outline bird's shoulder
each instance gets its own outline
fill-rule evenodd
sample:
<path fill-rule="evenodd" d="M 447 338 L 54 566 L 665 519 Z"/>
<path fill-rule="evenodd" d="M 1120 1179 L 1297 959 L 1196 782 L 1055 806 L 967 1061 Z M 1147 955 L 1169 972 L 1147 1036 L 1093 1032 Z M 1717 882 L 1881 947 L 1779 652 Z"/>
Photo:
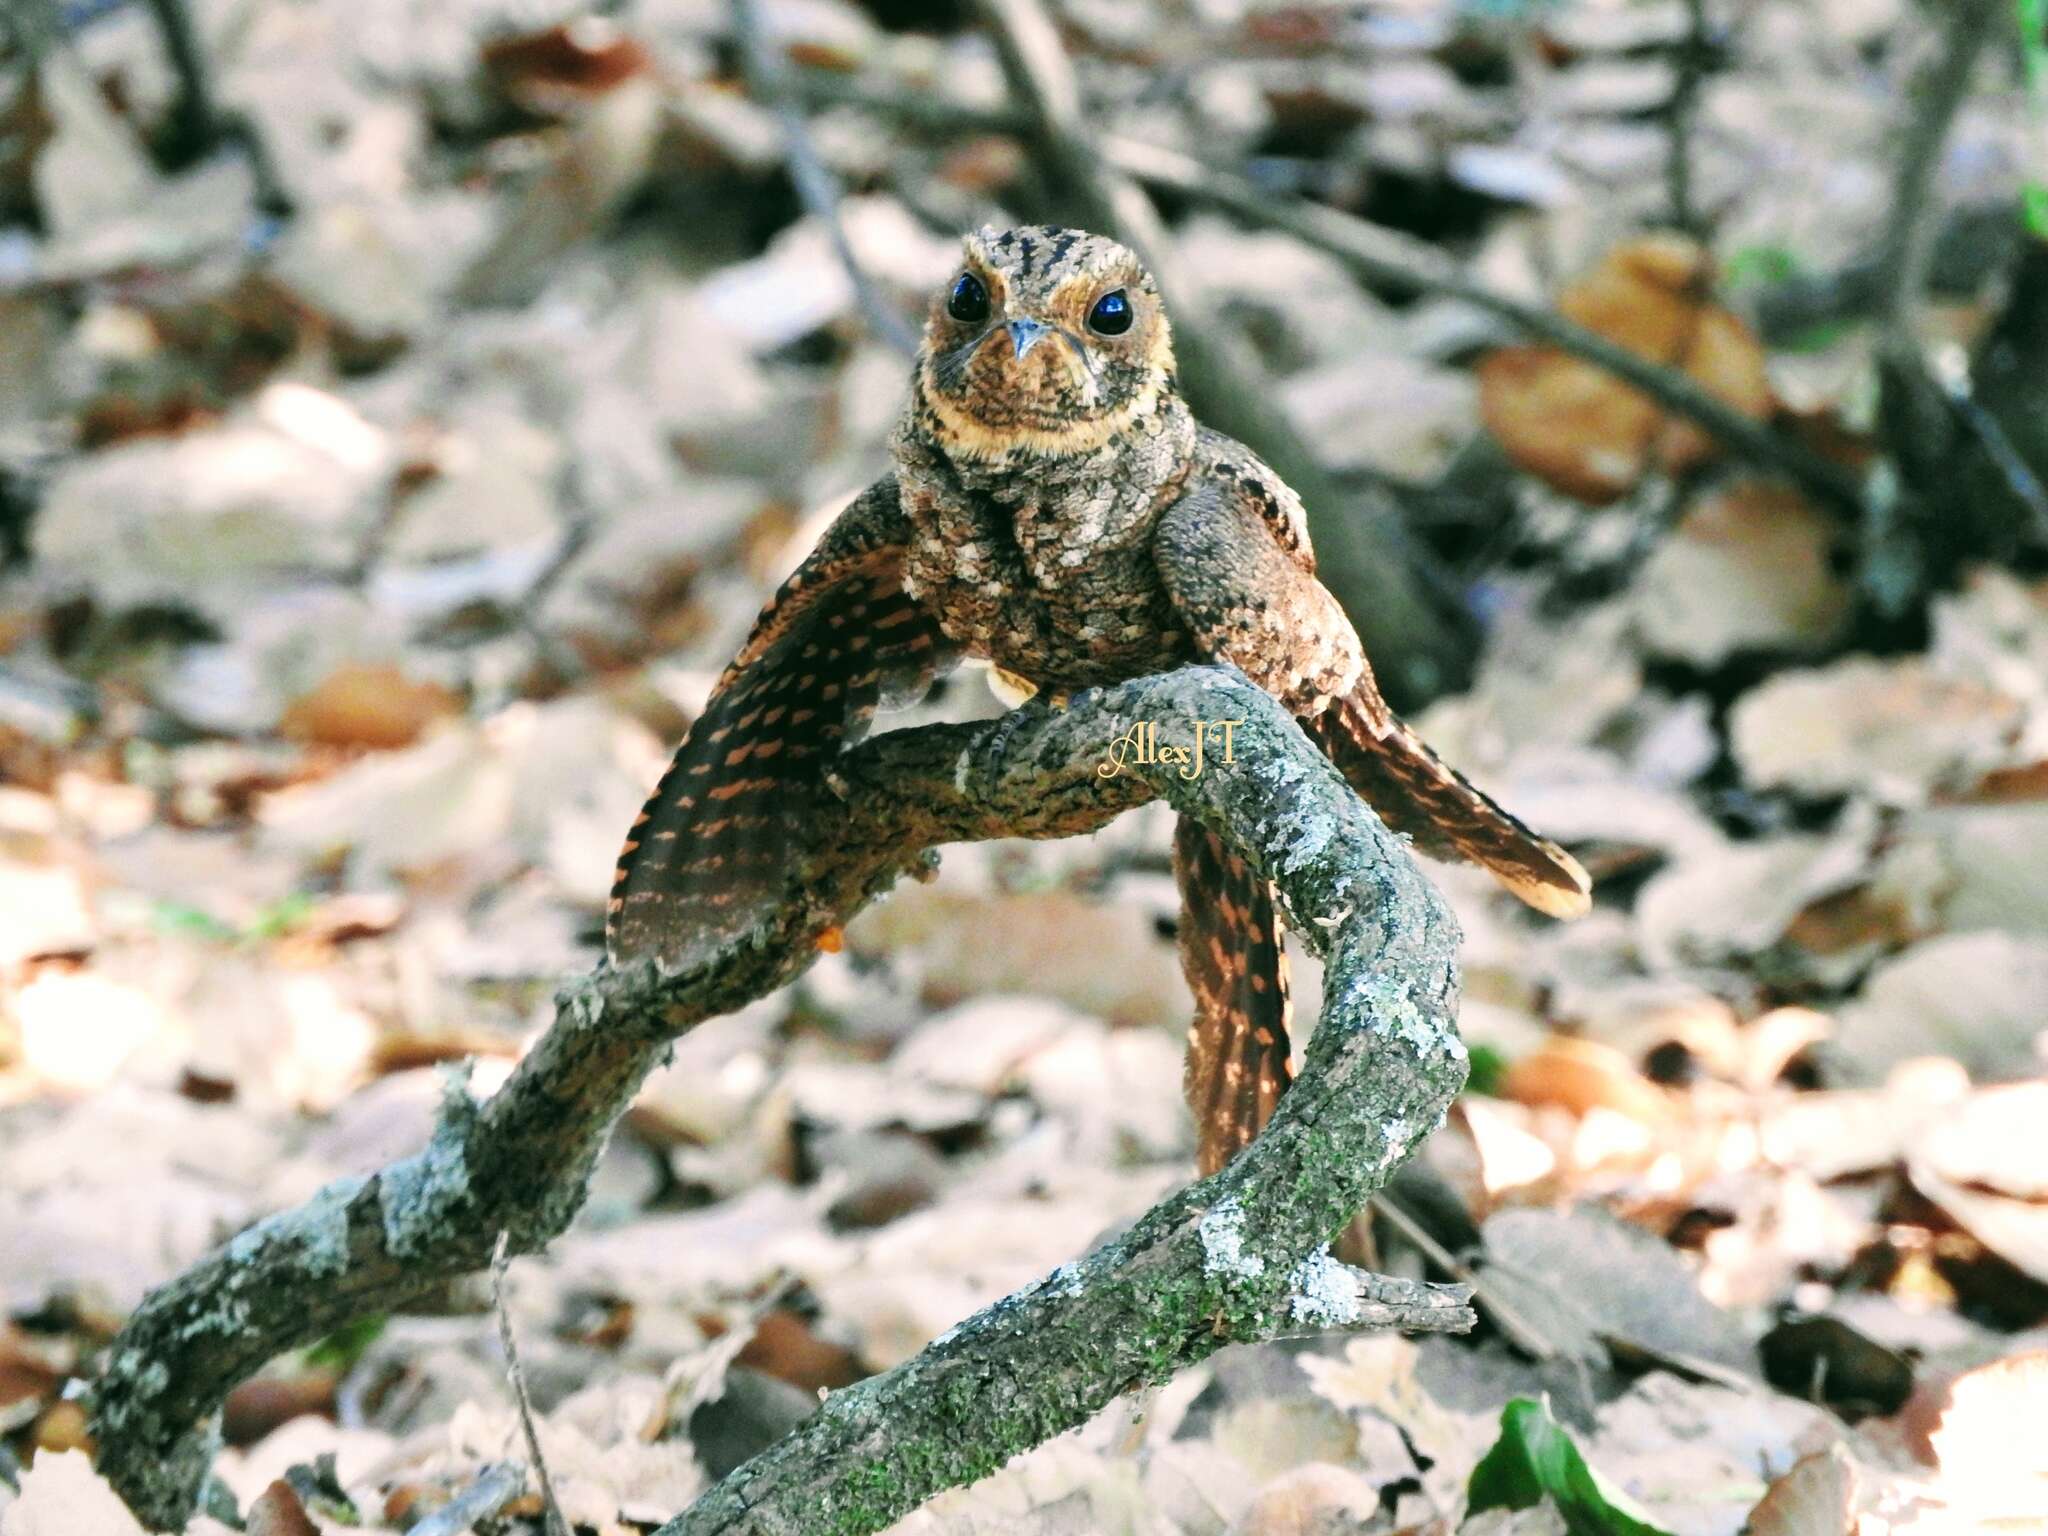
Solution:
<path fill-rule="evenodd" d="M 1314 571 L 1314 556 L 1308 532 L 1305 510 L 1297 493 L 1253 451 L 1233 438 L 1207 427 L 1199 427 L 1196 434 L 1186 484 L 1188 490 L 1199 489 L 1255 516 L 1289 555 L 1307 571 Z"/>

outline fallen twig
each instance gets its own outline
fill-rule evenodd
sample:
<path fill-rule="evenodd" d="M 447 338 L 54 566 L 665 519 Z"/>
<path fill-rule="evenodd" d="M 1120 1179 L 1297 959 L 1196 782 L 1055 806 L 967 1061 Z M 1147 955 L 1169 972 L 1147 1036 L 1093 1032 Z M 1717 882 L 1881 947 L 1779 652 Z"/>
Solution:
<path fill-rule="evenodd" d="M 1783 474 L 1809 492 L 1837 506 L 1858 506 L 1864 493 L 1856 475 L 1728 406 L 1678 371 L 1648 360 L 1557 314 L 1497 292 L 1471 277 L 1455 260 L 1421 240 L 1317 203 L 1273 196 L 1242 178 L 1185 154 L 1112 134 L 1094 141 L 1102 163 L 1146 185 L 1220 207 L 1250 224 L 1280 230 L 1334 257 L 1365 282 L 1402 293 L 1440 295 L 1464 302 L 1618 376 L 1671 412 L 1700 426 L 1738 456 Z M 800 89 L 813 101 L 859 106 L 936 131 L 1020 132 L 1031 122 L 1028 110 L 974 108 L 928 96 L 899 107 L 897 95 L 842 78 L 806 71 Z"/>
<path fill-rule="evenodd" d="M 178 82 L 178 92 L 168 130 L 167 159 L 176 166 L 204 157 L 221 139 L 222 125 L 212 90 L 209 65 L 186 0 L 148 0 Z"/>
<path fill-rule="evenodd" d="M 848 238 L 840 212 L 841 187 L 817 149 L 788 81 L 790 73 L 779 50 L 771 45 L 758 0 L 731 0 L 731 16 L 743 74 L 750 94 L 774 114 L 782 131 L 785 157 L 793 185 L 807 213 L 819 221 L 850 280 L 859 305 L 878 337 L 905 357 L 915 355 L 917 335 L 864 269 Z"/>
<path fill-rule="evenodd" d="M 506 1358 L 507 1377 L 513 1391 L 517 1414 L 531 1465 L 540 1489 L 548 1536 L 571 1536 L 570 1527 L 563 1516 L 536 1427 L 528 1387 L 517 1350 L 516 1337 L 505 1302 L 505 1278 L 509 1263 L 509 1234 L 501 1229 L 492 1255 L 491 1266 L 492 1300 L 502 1347 Z"/>
<path fill-rule="evenodd" d="M 1864 507 L 1858 587 L 1880 618 L 1897 621 L 1916 609 L 1925 591 L 1968 553 L 1967 520 L 1950 517 L 1944 495 L 1961 421 L 1947 392 L 1930 371 L 1915 324 L 1935 242 L 1933 183 L 1945 145 L 1994 22 L 2004 14 L 2004 0 L 1957 0 L 1949 9 L 1938 53 L 1915 85 L 1879 261 L 1877 315 L 1880 331 L 1880 424 L 1897 466 L 1896 494 L 1869 498 Z"/>
<path fill-rule="evenodd" d="M 1439 1121 L 1467 1071 L 1455 1024 L 1457 923 L 1409 857 L 1278 704 L 1231 668 L 1197 667 L 1077 695 L 1063 712 L 1034 704 L 1003 720 L 887 733 L 845 754 L 836 771 L 845 809 L 762 928 L 684 974 L 603 967 L 559 991 L 557 1019 L 495 1096 L 479 1104 L 456 1075 L 428 1147 L 366 1178 L 334 1183 L 302 1207 L 266 1219 L 146 1298 L 111 1346 L 91 1405 L 100 1469 L 146 1522 L 179 1528 L 211 1459 L 224 1395 L 275 1354 L 488 1264 L 501 1230 L 509 1252 L 534 1252 L 568 1226 L 611 1127 L 677 1034 L 773 990 L 812 963 L 819 939 L 947 841 L 1077 835 L 1157 796 L 1219 828 L 1279 888 L 1293 929 L 1325 957 L 1324 1005 L 1303 1072 L 1265 1133 L 1221 1174 L 1168 1199 L 1117 1240 L 960 1326 L 908 1364 L 832 1397 L 813 1420 L 712 1490 L 673 1530 L 873 1531 L 945 1486 L 975 1479 L 1141 1382 L 1160 1380 L 1227 1343 L 1316 1327 L 1469 1327 L 1464 1291 L 1380 1280 L 1333 1264 L 1323 1246 Z M 1098 773 L 1108 743 L 1146 722 L 1240 719 L 1233 757 L 1188 780 L 1172 765 Z"/>
<path fill-rule="evenodd" d="M 478 1522 L 496 1515 L 524 1494 L 526 1485 L 525 1469 L 513 1464 L 499 1463 L 485 1469 L 478 1479 L 454 1499 L 409 1528 L 406 1536 L 466 1536 Z"/>
<path fill-rule="evenodd" d="M 1914 87 L 1915 102 L 1897 163 L 1892 202 L 1878 261 L 1881 285 L 1877 313 L 1892 342 L 1918 348 L 1911 327 L 1925 286 L 1938 223 L 1932 216 L 1934 179 L 1955 118 L 1967 94 L 1975 64 L 1996 23 L 2005 13 L 2005 0 L 1953 0 L 1947 8 L 1947 26 L 1936 60 Z"/>
<path fill-rule="evenodd" d="M 1667 183 L 1672 227 L 1696 238 L 1700 236 L 1706 222 L 1698 205 L 1694 160 L 1694 138 L 1698 98 L 1711 44 L 1708 0 L 1686 0 L 1688 30 L 1679 45 L 1675 89 L 1667 109 Z"/>

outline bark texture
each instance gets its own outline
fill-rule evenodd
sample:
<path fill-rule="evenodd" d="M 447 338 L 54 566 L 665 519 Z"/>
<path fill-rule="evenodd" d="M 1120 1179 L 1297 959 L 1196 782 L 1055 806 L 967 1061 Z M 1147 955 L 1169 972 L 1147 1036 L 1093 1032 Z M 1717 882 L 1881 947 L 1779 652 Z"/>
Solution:
<path fill-rule="evenodd" d="M 556 1021 L 497 1094 L 480 1104 L 456 1073 L 429 1146 L 365 1179 L 344 1181 L 253 1227 L 147 1298 L 115 1341 L 91 1406 L 101 1469 L 146 1523 L 178 1529 L 192 1508 L 217 1442 L 218 1410 L 228 1391 L 274 1355 L 488 1264 L 500 1230 L 516 1253 L 539 1250 L 574 1218 L 610 1129 L 676 1035 L 784 984 L 812 962 L 819 938 L 951 841 L 1078 835 L 1155 796 L 1211 825 L 1277 885 L 1290 922 L 1327 960 L 1324 1007 L 1303 1073 L 1262 1138 L 1221 1173 L 1167 1199 L 1116 1240 L 960 1325 L 905 1365 L 836 1395 L 792 1436 L 734 1472 L 664 1531 L 867 1532 L 1086 1418 L 1122 1391 L 1165 1378 L 1228 1343 L 1334 1328 L 1469 1328 L 1465 1292 L 1374 1277 L 1331 1261 L 1324 1245 L 1438 1123 L 1467 1073 L 1455 1025 L 1457 924 L 1406 853 L 1276 702 L 1231 668 L 1195 667 L 1078 695 L 1064 711 L 1033 704 L 999 721 L 883 734 L 845 755 L 834 778 L 845 812 L 768 923 L 683 974 L 602 967 L 559 991 Z M 1198 720 L 1239 720 L 1228 761 L 1211 752 L 1197 778 L 1168 763 L 1102 771 L 1114 741 L 1150 720 L 1163 741 L 1181 740 Z"/>

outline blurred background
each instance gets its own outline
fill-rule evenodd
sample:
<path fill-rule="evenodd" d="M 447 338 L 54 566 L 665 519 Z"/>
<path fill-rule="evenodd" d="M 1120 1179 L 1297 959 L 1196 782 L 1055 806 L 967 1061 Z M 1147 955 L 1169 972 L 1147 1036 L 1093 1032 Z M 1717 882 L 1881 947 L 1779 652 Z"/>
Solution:
<path fill-rule="evenodd" d="M 1262 452 L 1306 496 L 1322 561 L 1393 693 L 1440 749 L 1595 872 L 1597 909 L 1571 927 L 1530 916 L 1470 871 L 1431 868 L 1463 920 L 1472 1088 L 1346 1250 L 1395 1272 L 1476 1280 L 1483 1324 L 1471 1340 L 1332 1339 L 1233 1351 L 906 1520 L 902 1531 L 1206 1533 L 1562 1531 L 1558 1506 L 1468 1512 L 1468 1479 L 1513 1398 L 1540 1398 L 1634 1515 L 1582 1499 L 1574 1532 L 2048 1529 L 2048 141 L 2039 0 L 619 0 L 10 0 L 0 30 L 0 1501 L 5 1531 L 128 1531 L 93 1475 L 76 1385 L 140 1295 L 255 1219 L 421 1145 L 452 1062 L 489 1089 L 548 1020 L 555 981 L 593 965 L 617 842 L 763 598 L 885 457 L 923 310 L 973 226 L 1019 220 L 1105 227 L 1144 248 L 1166 288 L 1196 409 Z M 968 847 L 868 911 L 798 985 L 686 1037 L 621 1128 L 575 1230 L 511 1272 L 509 1301 L 566 1512 L 582 1531 L 648 1530 L 815 1405 L 1112 1232 L 1192 1173 L 1166 812 L 1155 806 L 1086 841 Z M 230 1402 L 221 1475 L 244 1509 L 278 1479 L 263 1529 L 409 1528 L 521 1449 L 487 1290 L 466 1284 L 278 1362 Z M 971 668 L 899 722 L 1000 711 Z M 538 1529 L 515 1486 L 481 1529 Z M 1300 1034 L 1316 1012 L 1315 964 L 1295 956 Z"/>

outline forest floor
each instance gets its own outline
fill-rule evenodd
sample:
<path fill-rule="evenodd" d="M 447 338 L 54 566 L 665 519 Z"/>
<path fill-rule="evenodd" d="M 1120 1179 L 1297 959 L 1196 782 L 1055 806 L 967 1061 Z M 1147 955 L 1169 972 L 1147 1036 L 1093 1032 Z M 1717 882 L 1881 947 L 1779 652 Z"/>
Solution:
<path fill-rule="evenodd" d="M 969 228 L 1042 194 L 1017 138 L 841 104 L 810 119 L 869 301 L 782 173 L 776 120 L 733 83 L 724 4 L 628 0 L 598 19 L 543 0 L 200 4 L 217 89 L 268 150 L 167 172 L 141 144 L 175 88 L 145 8 L 93 18 L 0 97 L 0 1131 L 0 1532 L 123 1536 L 137 1528 L 94 1474 L 76 1385 L 139 1298 L 250 1222 L 422 1145 L 456 1063 L 487 1093 L 550 1018 L 553 986 L 593 965 L 618 841 L 765 594 L 884 459 L 908 366 L 874 324 L 874 304 L 913 326 Z M 1346 485 L 1393 488 L 1486 637 L 1472 686 L 1417 713 L 1436 747 L 1593 870 L 1595 911 L 1569 926 L 1527 914 L 1473 870 L 1430 867 L 1465 927 L 1463 1026 L 1476 1074 L 1446 1125 L 1349 1240 L 1387 1270 L 1477 1283 L 1474 1337 L 1330 1339 L 1231 1350 L 905 1519 L 902 1533 L 1669 1532 L 1689 1536 L 2048 1530 L 2048 586 L 2025 564 L 1973 564 L 1928 599 L 1912 643 L 1870 641 L 1842 514 L 1453 298 L 1394 302 L 1300 239 L 1172 205 L 1179 264 L 1303 439 Z M 573 1230 L 508 1273 L 504 1295 L 562 1509 L 580 1531 L 650 1530 L 817 1403 L 1101 1241 L 1193 1173 L 1166 810 L 1154 805 L 1088 840 L 967 847 L 868 910 L 796 985 L 685 1037 L 621 1126 Z M 1683 4 L 1190 6 L 1073 0 L 1061 16 L 1101 126 L 1232 162 L 1431 238 L 1491 288 L 1575 317 L 1854 466 L 1868 441 L 1880 328 L 1852 312 L 1771 328 L 1764 296 L 1844 272 L 1884 241 L 1895 158 L 1933 35 L 1902 0 L 1718 4 L 1704 64 Z M 406 1528 L 525 1453 L 487 1278 L 274 1363 L 230 1400 L 218 1472 L 257 1532 Z M 879 83 L 986 115 L 1002 97 L 995 56 L 952 9 L 780 0 L 760 9 L 802 79 Z M 1989 52 L 1937 166 L 1937 215 L 2018 200 L 2029 128 L 2010 42 Z M 1597 1475 L 1526 1509 L 1471 1512 L 1476 1465 L 1544 1442 L 1539 1400 Z M 2000 325 L 2005 241 L 1912 318 L 1938 373 Z M 997 714 L 984 672 L 967 668 L 904 720 Z M 513 1477 L 481 1529 L 538 1529 L 539 1501 Z M 1316 964 L 1295 953 L 1297 1018 L 1315 1018 Z"/>

